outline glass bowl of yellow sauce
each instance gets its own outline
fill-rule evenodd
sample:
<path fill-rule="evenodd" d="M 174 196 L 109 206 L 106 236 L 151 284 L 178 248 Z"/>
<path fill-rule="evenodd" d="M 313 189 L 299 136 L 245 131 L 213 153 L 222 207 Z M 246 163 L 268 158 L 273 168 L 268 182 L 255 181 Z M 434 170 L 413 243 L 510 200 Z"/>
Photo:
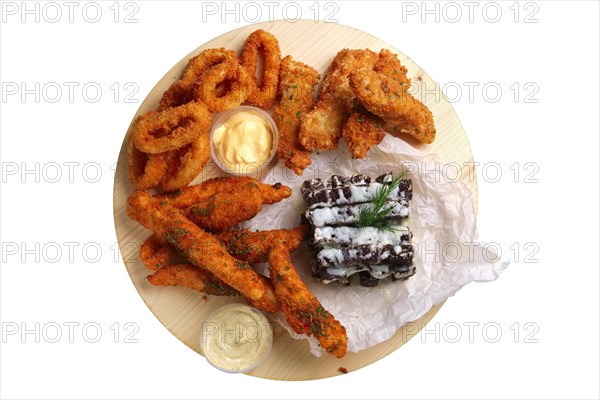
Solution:
<path fill-rule="evenodd" d="M 276 123 L 268 113 L 259 108 L 251 106 L 242 106 L 235 109 L 217 114 L 214 118 L 210 133 L 211 155 L 216 164 L 226 172 L 232 175 L 241 176 L 252 174 L 268 165 L 274 157 L 277 151 L 279 135 Z"/>
<path fill-rule="evenodd" d="M 225 372 L 236 373 L 246 372 L 260 365 L 266 358 L 271 351 L 273 340 L 273 332 L 271 324 L 265 315 L 259 309 L 238 303 L 234 303 L 219 308 L 212 313 L 202 325 L 200 340 L 200 347 L 205 357 L 211 365 Z"/>

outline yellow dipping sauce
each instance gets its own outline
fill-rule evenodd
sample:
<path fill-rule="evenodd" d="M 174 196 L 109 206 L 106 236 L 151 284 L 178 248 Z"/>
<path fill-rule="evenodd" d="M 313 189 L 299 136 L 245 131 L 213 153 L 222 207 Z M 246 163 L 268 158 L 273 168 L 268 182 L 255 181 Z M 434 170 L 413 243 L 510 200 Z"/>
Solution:
<path fill-rule="evenodd" d="M 225 167 L 235 172 L 251 172 L 257 169 L 270 159 L 274 144 L 274 133 L 270 123 L 255 111 L 251 110 L 242 110 L 234 113 L 214 130 L 212 139 L 214 153 Z"/>
<path fill-rule="evenodd" d="M 272 328 L 267 318 L 259 311 L 243 304 L 231 304 L 216 311 L 202 326 L 201 347 L 205 356 L 209 362 L 217 368 L 231 372 L 243 372 L 257 365 L 269 353 L 272 343 Z"/>

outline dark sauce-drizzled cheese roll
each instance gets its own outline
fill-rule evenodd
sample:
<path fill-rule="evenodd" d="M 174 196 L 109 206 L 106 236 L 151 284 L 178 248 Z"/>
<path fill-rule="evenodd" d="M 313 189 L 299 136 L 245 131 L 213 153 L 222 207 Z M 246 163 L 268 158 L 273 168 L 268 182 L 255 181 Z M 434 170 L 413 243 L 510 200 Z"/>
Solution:
<path fill-rule="evenodd" d="M 389 191 L 382 208 L 388 209 L 384 219 L 390 221 L 388 229 L 384 230 L 372 226 L 358 227 L 361 212 L 375 210 L 374 201 L 382 189 L 393 181 L 392 173 L 388 173 L 373 179 L 363 174 L 346 177 L 335 175 L 324 181 L 320 179 L 306 180 L 300 190 L 308 208 L 303 217 L 311 224 L 312 230 L 308 241 L 317 255 L 313 265 L 313 272 L 316 277 L 326 283 L 334 281 L 349 284 L 351 275 L 358 275 L 360 284 L 364 286 L 376 286 L 380 280 L 389 277 L 393 280 L 404 280 L 414 274 L 412 236 L 409 228 L 402 222 L 409 216 L 409 202 L 412 198 L 412 183 L 410 179 L 401 179 L 396 187 Z"/>

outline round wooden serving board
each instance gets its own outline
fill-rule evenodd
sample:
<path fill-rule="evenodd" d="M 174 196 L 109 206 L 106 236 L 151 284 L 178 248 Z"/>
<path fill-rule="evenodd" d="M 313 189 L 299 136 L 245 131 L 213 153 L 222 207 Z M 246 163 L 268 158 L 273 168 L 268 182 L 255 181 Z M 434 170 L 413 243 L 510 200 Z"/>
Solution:
<path fill-rule="evenodd" d="M 294 23 L 279 21 L 256 24 L 234 30 L 203 44 L 175 65 L 157 84 L 139 108 L 137 116 L 157 107 L 160 97 L 172 82 L 179 78 L 188 59 L 205 49 L 223 47 L 240 52 L 246 37 L 255 30 L 261 28 L 274 34 L 280 42 L 282 57 L 289 54 L 296 59 L 314 67 L 323 75 L 336 53 L 345 48 L 353 49 L 368 48 L 378 53 L 383 47 L 397 53 L 409 72 L 409 77 L 430 89 L 436 87 L 435 82 L 415 63 L 395 48 L 371 35 L 344 25 L 303 20 Z M 154 287 L 145 279 L 150 273 L 138 259 L 139 246 L 149 235 L 148 231 L 127 217 L 126 200 L 134 189 L 127 179 L 127 147 L 125 139 L 119 155 L 114 191 L 114 214 L 116 231 L 122 256 L 132 281 L 143 300 L 165 327 L 190 348 L 199 353 L 199 337 L 202 323 L 212 311 L 223 305 L 241 299 L 210 296 L 206 300 L 202 294 L 186 288 L 172 287 Z M 317 358 L 311 354 L 306 340 L 294 341 L 279 325 L 274 324 L 274 342 L 272 351 L 265 362 L 247 374 L 258 377 L 281 380 L 307 380 L 324 378 L 339 375 L 338 368 L 343 367 L 350 372 L 371 364 L 397 349 L 413 337 L 436 313 L 444 303 L 435 306 L 419 320 L 404 326 L 391 339 L 358 353 L 348 353 L 342 360 L 327 355 Z M 431 146 L 421 146 L 409 137 L 401 138 L 425 152 L 438 154 L 443 162 L 457 162 L 461 167 L 473 160 L 469 144 L 460 122 L 450 103 L 442 96 L 423 99 L 434 115 L 438 138 Z M 477 182 L 470 182 L 466 179 L 471 171 L 463 169 L 463 180 L 472 191 L 477 202 Z"/>

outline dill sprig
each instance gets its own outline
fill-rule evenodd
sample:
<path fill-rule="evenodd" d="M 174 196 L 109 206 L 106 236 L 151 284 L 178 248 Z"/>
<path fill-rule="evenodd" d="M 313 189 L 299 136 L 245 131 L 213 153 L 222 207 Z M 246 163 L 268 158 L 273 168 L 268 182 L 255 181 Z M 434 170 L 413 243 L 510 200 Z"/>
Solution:
<path fill-rule="evenodd" d="M 391 223 L 387 218 L 390 213 L 394 208 L 394 206 L 386 206 L 387 201 L 390 196 L 407 174 L 407 171 L 403 171 L 400 175 L 392 179 L 389 185 L 382 185 L 377 191 L 372 201 L 372 207 L 364 205 L 359 210 L 357 226 L 360 227 L 374 227 L 386 231 L 395 231 Z"/>

